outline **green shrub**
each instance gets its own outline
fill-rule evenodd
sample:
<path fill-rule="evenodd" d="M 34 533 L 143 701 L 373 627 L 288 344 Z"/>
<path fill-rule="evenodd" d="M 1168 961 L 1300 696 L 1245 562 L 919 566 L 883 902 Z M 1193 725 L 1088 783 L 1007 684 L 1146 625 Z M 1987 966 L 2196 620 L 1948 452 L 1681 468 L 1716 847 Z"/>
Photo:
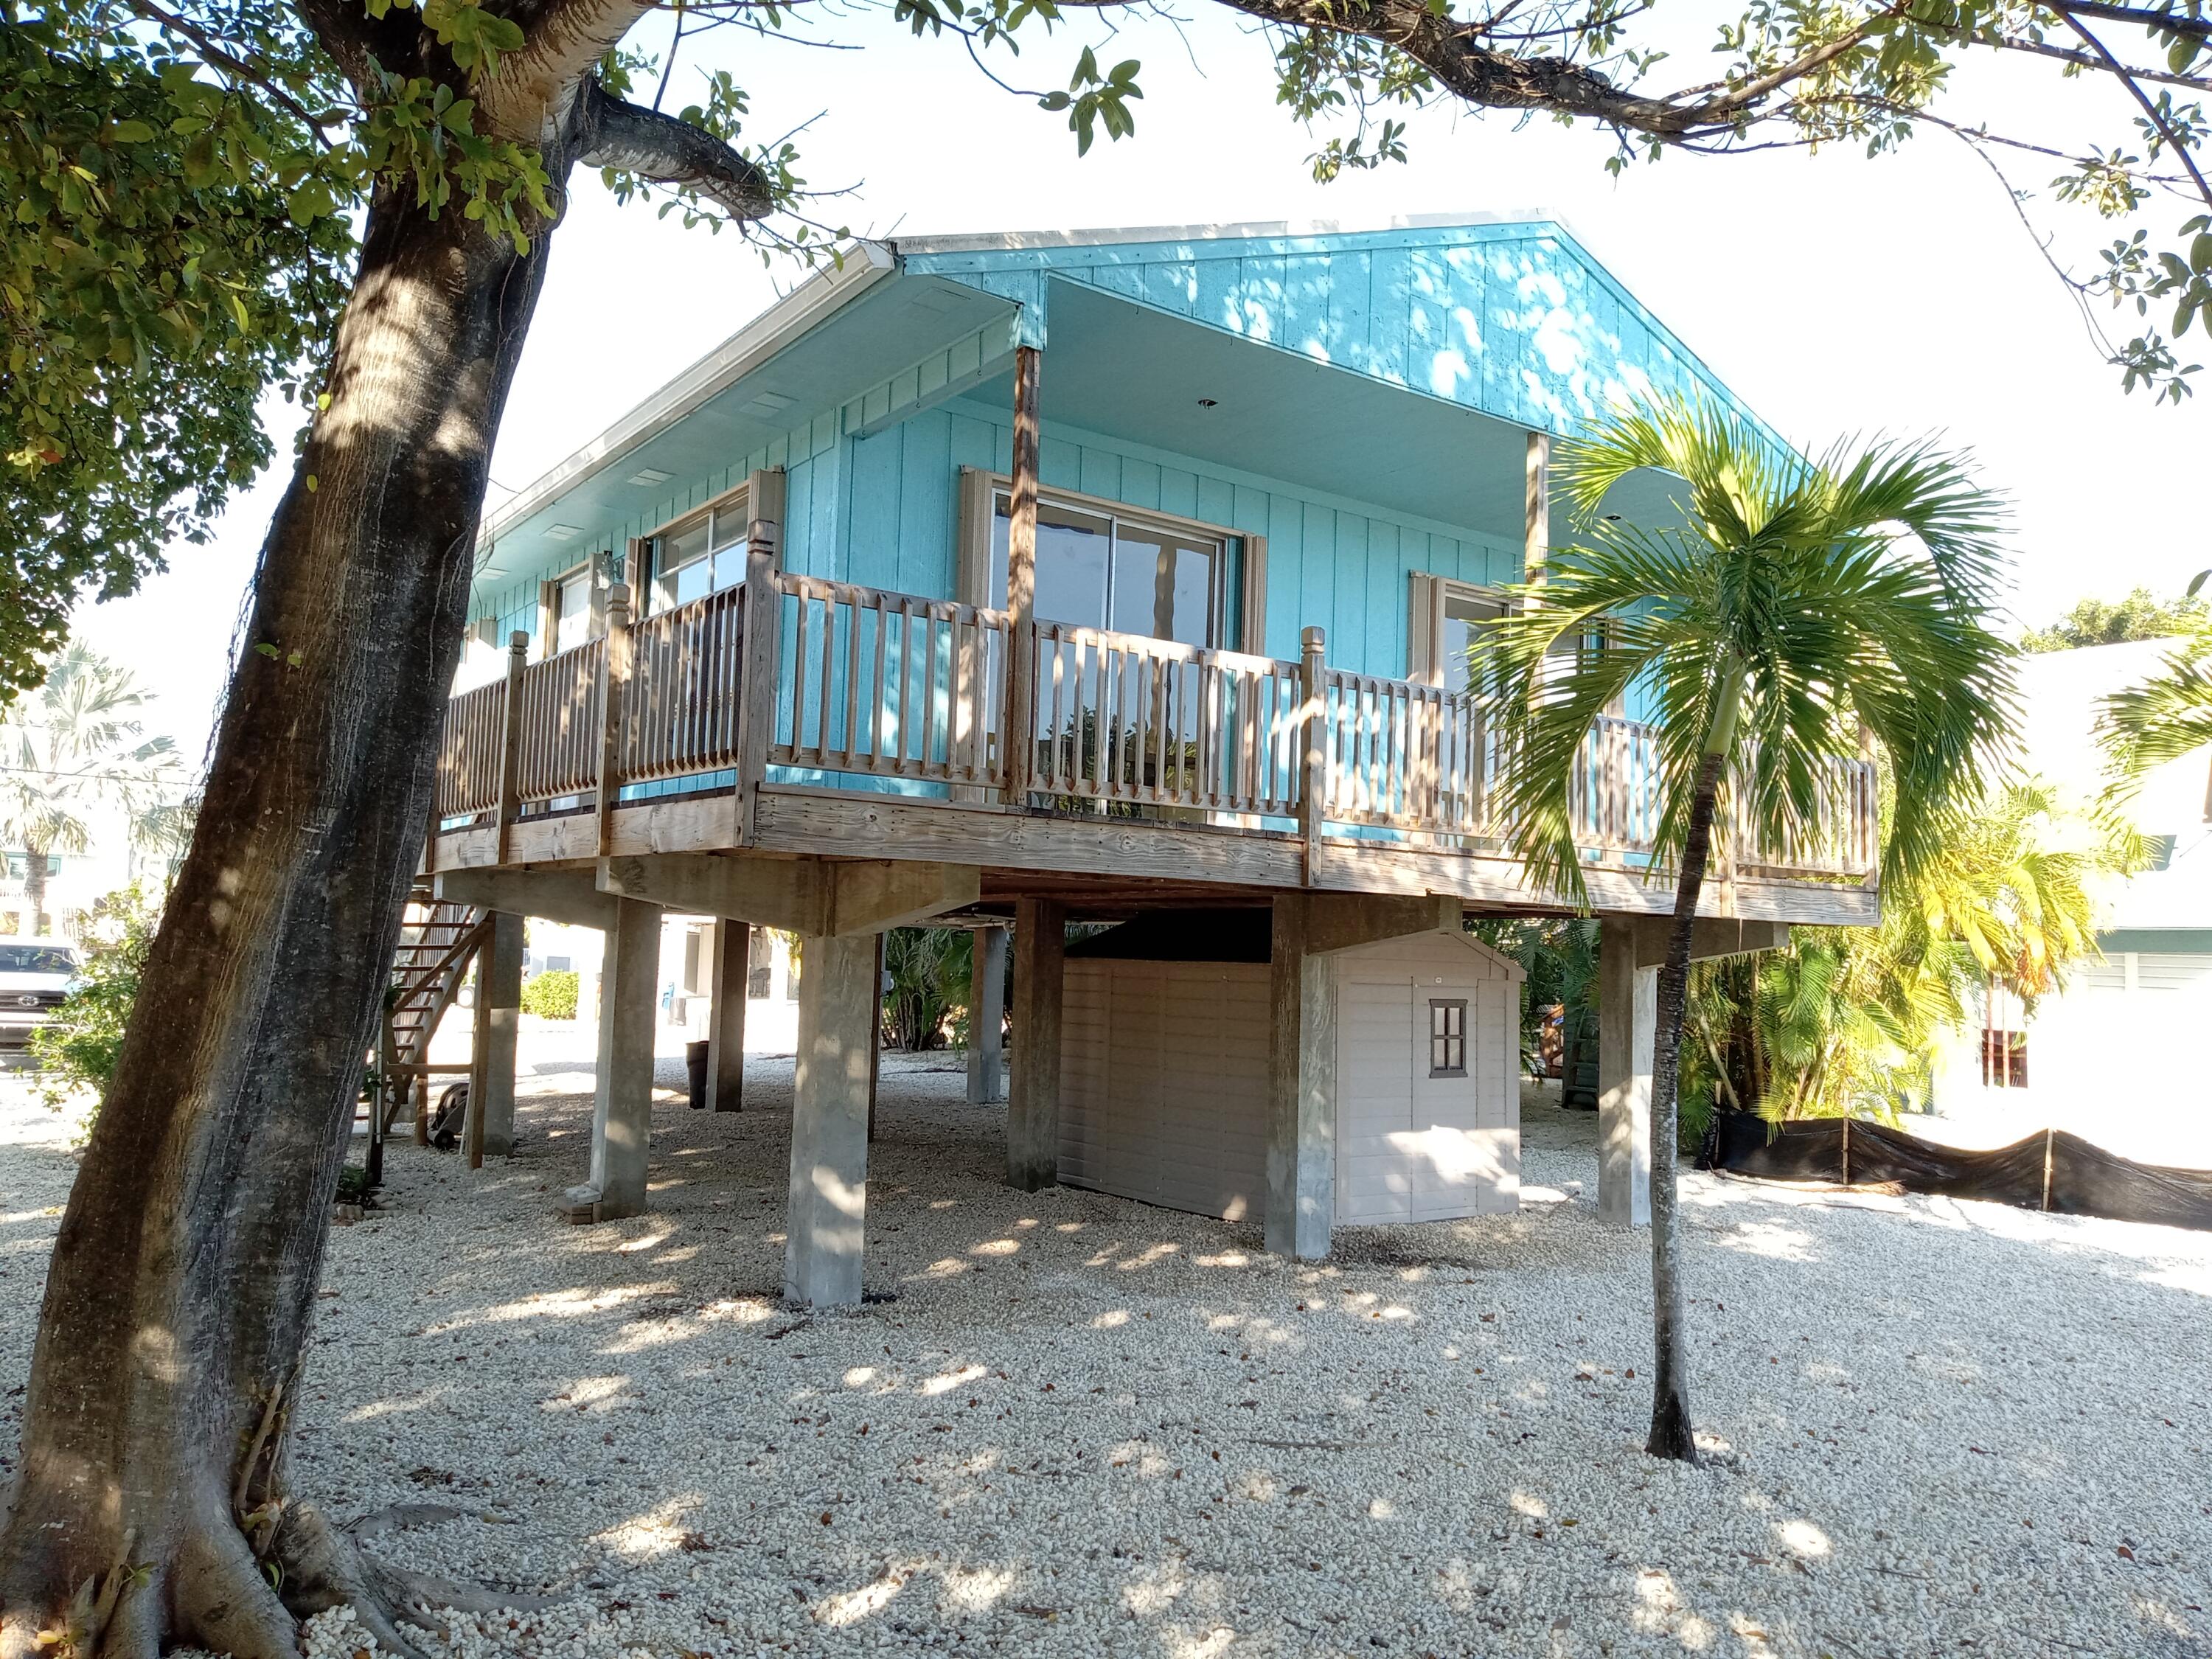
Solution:
<path fill-rule="evenodd" d="M 573 1020 L 577 1017 L 580 992 L 579 974 L 571 970 L 552 970 L 536 975 L 524 985 L 521 996 L 522 1011 L 544 1018 L 556 1020 Z"/>
<path fill-rule="evenodd" d="M 40 1091 L 47 1104 L 58 1111 L 88 1092 L 94 1103 L 78 1130 L 87 1137 L 110 1085 L 145 963 L 160 919 L 160 902 L 135 884 L 98 900 L 88 917 L 80 948 L 84 968 L 69 996 L 31 1039 L 31 1053 L 40 1071 Z"/>

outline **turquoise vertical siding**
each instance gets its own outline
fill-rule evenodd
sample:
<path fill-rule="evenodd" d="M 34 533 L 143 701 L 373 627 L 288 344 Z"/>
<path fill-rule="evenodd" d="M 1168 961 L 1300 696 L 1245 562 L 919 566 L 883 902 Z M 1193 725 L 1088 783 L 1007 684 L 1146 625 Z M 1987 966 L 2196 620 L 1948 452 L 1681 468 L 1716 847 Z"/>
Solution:
<path fill-rule="evenodd" d="M 1384 507 L 1309 491 L 1288 483 L 1211 466 L 1194 458 L 1154 451 L 1054 422 L 1041 443 L 1040 471 L 1043 488 L 1079 492 L 1137 507 L 1169 513 L 1268 538 L 1267 651 L 1295 658 L 1304 626 L 1325 628 L 1331 661 L 1366 672 L 1403 674 L 1410 574 L 1417 570 L 1480 584 L 1517 580 L 1522 550 L 1473 532 L 1393 514 Z M 963 398 L 851 443 L 848 539 L 833 574 L 866 585 L 949 596 L 955 580 L 958 469 L 967 465 L 1003 472 L 1011 465 L 1012 416 Z"/>

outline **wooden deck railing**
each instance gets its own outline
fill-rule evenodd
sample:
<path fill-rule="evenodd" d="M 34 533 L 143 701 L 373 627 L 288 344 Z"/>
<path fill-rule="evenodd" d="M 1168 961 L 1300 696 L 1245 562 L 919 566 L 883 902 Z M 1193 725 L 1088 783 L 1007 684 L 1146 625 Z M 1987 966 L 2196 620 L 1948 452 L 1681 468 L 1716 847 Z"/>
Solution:
<path fill-rule="evenodd" d="M 1292 815 L 1297 807 L 1298 665 L 1062 623 L 1042 623 L 1035 627 L 1036 704 L 1030 731 L 1036 757 L 1029 781 L 1035 793 L 1117 805 L 1268 816 Z"/>
<path fill-rule="evenodd" d="M 747 582 L 626 626 L 618 589 L 609 636 L 526 665 L 518 635 L 506 679 L 453 697 L 438 757 L 436 809 L 441 819 L 494 815 L 501 841 L 526 805 L 590 795 L 598 802 L 605 844 L 609 806 L 626 784 L 736 776 L 742 803 L 772 765 L 806 774 L 893 778 L 942 788 L 969 802 L 1056 800 L 1113 814 L 1169 816 L 1226 828 L 1383 835 L 1432 847 L 1498 852 L 1510 838 L 1497 787 L 1507 757 L 1473 694 L 1327 667 L 1318 630 L 1308 630 L 1306 659 L 1297 663 L 1045 621 L 1018 641 L 1006 612 L 773 571 L 758 555 Z M 1875 775 L 1871 761 L 1837 757 L 1820 762 L 1818 811 L 1771 846 L 1760 842 L 1739 806 L 1723 827 L 1724 869 L 1849 879 L 1869 873 L 1877 860 Z M 1595 721 L 1570 781 L 1576 842 L 1600 863 L 1637 865 L 1651 855 L 1660 811 L 1660 757 L 1652 729 L 1620 718 Z M 1018 756 L 1002 739 L 1009 674 L 1016 648 L 1032 652 L 1034 705 L 1012 720 L 1025 741 Z"/>
<path fill-rule="evenodd" d="M 998 711 L 1003 701 L 1009 622 L 1004 612 L 799 576 L 780 576 L 777 652 L 789 667 L 778 686 L 768 760 L 787 767 L 995 787 L 1003 783 L 1005 762 L 997 738 Z"/>

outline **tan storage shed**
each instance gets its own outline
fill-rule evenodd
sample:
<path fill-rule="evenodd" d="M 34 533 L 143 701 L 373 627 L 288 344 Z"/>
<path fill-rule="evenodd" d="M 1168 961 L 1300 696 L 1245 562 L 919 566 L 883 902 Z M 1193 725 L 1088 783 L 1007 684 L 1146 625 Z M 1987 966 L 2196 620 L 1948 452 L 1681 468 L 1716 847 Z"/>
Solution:
<path fill-rule="evenodd" d="M 1236 1221 L 1257 1221 L 1265 1207 L 1269 1037 L 1268 911 L 1158 912 L 1068 947 L 1062 1015 L 1059 1177 L 1063 1183 Z M 1428 932 L 1335 953 L 1336 1105 L 1334 1218 L 1340 1225 L 1427 1220 L 1515 1210 L 1518 1204 L 1519 965 L 1466 935 Z"/>

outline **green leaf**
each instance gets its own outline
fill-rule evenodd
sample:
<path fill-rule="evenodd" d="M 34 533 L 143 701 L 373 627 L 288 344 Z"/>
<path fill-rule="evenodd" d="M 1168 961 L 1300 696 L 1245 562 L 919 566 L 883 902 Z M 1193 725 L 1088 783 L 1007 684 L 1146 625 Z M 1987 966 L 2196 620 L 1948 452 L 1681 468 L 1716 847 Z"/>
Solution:
<path fill-rule="evenodd" d="M 155 137 L 155 129 L 145 122 L 135 119 L 125 119 L 116 124 L 110 131 L 109 136 L 117 143 L 126 144 L 140 144 L 152 142 Z"/>

